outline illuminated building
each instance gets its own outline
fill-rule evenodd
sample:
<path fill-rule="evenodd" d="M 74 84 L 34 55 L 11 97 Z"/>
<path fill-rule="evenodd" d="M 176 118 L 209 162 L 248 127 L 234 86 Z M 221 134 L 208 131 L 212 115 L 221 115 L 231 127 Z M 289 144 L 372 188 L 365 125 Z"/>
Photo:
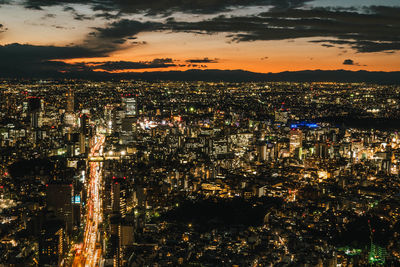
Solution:
<path fill-rule="evenodd" d="M 30 124 L 32 129 L 36 129 L 42 126 L 42 116 L 43 104 L 41 99 L 36 97 L 30 97 L 28 100 L 28 111 L 30 115 Z"/>
<path fill-rule="evenodd" d="M 56 220 L 49 220 L 44 223 L 42 230 L 40 234 L 39 245 L 39 266 L 60 266 L 61 261 L 65 251 L 63 222 Z"/>
<path fill-rule="evenodd" d="M 64 124 L 66 128 L 67 131 L 71 131 L 76 125 L 76 119 L 74 111 L 74 94 L 71 88 L 70 87 L 68 91 L 66 94 L 67 102 L 66 109 L 64 117 Z"/>
<path fill-rule="evenodd" d="M 279 110 L 280 111 L 275 111 L 275 122 L 286 123 L 287 123 L 288 119 L 288 113 L 287 111 L 283 111 Z"/>
<path fill-rule="evenodd" d="M 137 103 L 136 98 L 130 96 L 123 99 L 123 100 L 125 107 L 125 112 L 126 116 L 136 116 L 137 114 Z"/>
<path fill-rule="evenodd" d="M 46 203 L 49 210 L 53 210 L 57 218 L 63 220 L 66 226 L 66 232 L 71 234 L 73 221 L 72 198 L 72 184 L 58 183 L 51 183 L 46 185 Z"/>
<path fill-rule="evenodd" d="M 369 256 L 369 262 L 370 264 L 381 265 L 385 265 L 386 259 L 386 258 L 388 255 L 388 254 L 385 248 L 377 245 L 372 242 L 371 241 Z"/>
<path fill-rule="evenodd" d="M 302 143 L 303 135 L 301 131 L 300 130 L 292 129 L 290 133 L 290 154 L 293 155 L 296 150 L 302 147 Z"/>
<path fill-rule="evenodd" d="M 121 225 L 121 218 L 120 214 L 114 214 L 110 216 L 110 234 L 111 232 L 110 239 L 111 249 L 113 257 L 113 267 L 117 267 L 121 266 L 121 261 L 120 257 L 121 251 L 120 239 Z"/>
<path fill-rule="evenodd" d="M 86 152 L 86 137 L 88 133 L 88 118 L 86 114 L 82 114 L 79 119 L 80 121 L 80 125 L 79 144 L 79 153 L 81 154 L 85 154 Z"/>
<path fill-rule="evenodd" d="M 113 177 L 111 194 L 112 210 L 113 213 L 120 213 L 122 217 L 126 217 L 126 190 L 124 186 L 124 183 L 126 179 L 126 177 L 121 178 L 117 179 L 116 177 Z"/>

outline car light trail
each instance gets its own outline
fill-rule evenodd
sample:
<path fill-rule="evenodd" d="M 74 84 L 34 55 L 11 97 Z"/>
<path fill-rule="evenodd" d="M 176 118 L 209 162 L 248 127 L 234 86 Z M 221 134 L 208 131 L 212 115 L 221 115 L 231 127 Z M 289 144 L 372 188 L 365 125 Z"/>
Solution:
<path fill-rule="evenodd" d="M 102 219 L 101 212 L 102 212 L 101 208 L 100 189 L 103 163 L 99 162 L 90 162 L 90 170 L 87 194 L 86 223 L 83 243 L 82 252 L 76 253 L 72 266 L 85 266 L 92 267 L 99 266 L 102 250 L 95 245 L 100 243 L 99 236 L 99 225 Z M 89 157 L 92 156 L 97 156 L 103 145 L 105 140 L 104 136 L 100 135 L 95 138 L 91 148 Z"/>

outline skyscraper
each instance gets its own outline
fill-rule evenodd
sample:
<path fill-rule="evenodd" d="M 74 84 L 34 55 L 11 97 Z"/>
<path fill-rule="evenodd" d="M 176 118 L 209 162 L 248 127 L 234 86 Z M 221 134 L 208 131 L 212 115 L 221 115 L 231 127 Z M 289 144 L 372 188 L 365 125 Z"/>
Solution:
<path fill-rule="evenodd" d="M 40 234 L 39 243 L 39 266 L 60 266 L 65 250 L 64 241 L 65 243 L 65 235 L 63 223 L 62 221 L 53 218 L 44 222 L 43 227 Z"/>
<path fill-rule="evenodd" d="M 67 99 L 67 105 L 66 112 L 69 113 L 74 113 L 74 94 L 71 88 L 70 87 L 66 95 Z"/>
<path fill-rule="evenodd" d="M 70 88 L 66 94 L 67 101 L 66 110 L 64 118 L 64 122 L 67 132 L 71 132 L 72 128 L 74 128 L 76 123 L 76 119 L 74 111 L 74 94 L 71 88 Z"/>
<path fill-rule="evenodd" d="M 303 136 L 301 130 L 293 129 L 290 133 L 290 154 L 293 154 L 298 147 L 299 149 L 302 145 L 302 138 Z"/>
<path fill-rule="evenodd" d="M 56 217 L 64 221 L 66 228 L 67 233 L 70 233 L 72 230 L 73 221 L 72 204 L 72 184 L 60 182 L 54 183 L 47 184 L 46 189 L 46 202 L 49 209 L 54 210 Z"/>
<path fill-rule="evenodd" d="M 80 119 L 80 125 L 79 142 L 80 154 L 85 154 L 86 152 L 86 137 L 88 133 L 87 124 L 88 118 L 86 114 L 82 114 L 79 119 Z"/>
<path fill-rule="evenodd" d="M 132 97 L 126 97 L 125 99 L 124 97 L 125 110 L 126 116 L 136 116 L 137 114 L 137 105 L 136 98 Z"/>
<path fill-rule="evenodd" d="M 36 129 L 42 126 L 42 101 L 40 98 L 36 97 L 30 97 L 28 100 L 28 110 L 30 117 L 30 125 L 32 129 Z"/>

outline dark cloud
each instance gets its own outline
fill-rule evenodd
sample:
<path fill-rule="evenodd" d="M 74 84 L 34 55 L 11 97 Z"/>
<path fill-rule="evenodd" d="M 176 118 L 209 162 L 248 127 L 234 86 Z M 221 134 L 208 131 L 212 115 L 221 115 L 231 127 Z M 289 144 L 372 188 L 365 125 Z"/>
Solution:
<path fill-rule="evenodd" d="M 163 28 L 175 31 L 181 31 L 206 34 L 219 33 L 231 33 L 227 36 L 236 42 L 264 40 L 280 40 L 301 38 L 322 37 L 336 38 L 335 40 L 325 39 L 311 41 L 333 45 L 338 44 L 345 44 L 350 46 L 360 52 L 374 52 L 400 49 L 400 13 L 394 12 L 399 8 L 393 8 L 395 11 L 390 8 L 385 8 L 381 11 L 376 7 L 371 9 L 372 14 L 360 14 L 355 12 L 341 11 L 333 11 L 326 9 L 315 9 L 311 10 L 297 9 L 291 9 L 284 12 L 278 11 L 266 12 L 256 16 L 230 17 L 220 16 L 213 19 L 196 22 L 185 22 L 169 20 Z"/>
<path fill-rule="evenodd" d="M 6 27 L 2 24 L 0 24 L 0 33 L 1 33 L 5 32 L 9 29 Z"/>
<path fill-rule="evenodd" d="M 344 59 L 343 65 L 354 65 L 354 61 L 350 59 L 346 59 L 345 61 Z"/>
<path fill-rule="evenodd" d="M 212 19 L 195 22 L 176 21 L 170 17 L 164 23 L 158 22 L 146 22 L 124 19 L 110 23 L 104 28 L 98 27 L 89 35 L 93 38 L 86 40 L 92 46 L 106 47 L 109 51 L 119 49 L 121 44 L 125 43 L 126 39 L 145 31 L 165 31 L 188 32 L 200 34 L 227 33 L 228 38 L 237 42 L 268 40 L 293 40 L 297 38 L 308 38 L 317 37 L 322 39 L 311 41 L 327 47 L 337 46 L 340 42 L 351 47 L 359 52 L 376 52 L 400 50 L 400 7 L 373 6 L 365 7 L 362 13 L 353 8 L 310 8 L 305 5 L 310 0 L 205 0 L 145 0 L 115 0 L 92 0 L 88 1 L 74 0 L 62 0 L 58 1 L 46 0 L 27 0 L 25 3 L 28 8 L 40 9 L 44 6 L 61 5 L 65 6 L 64 10 L 72 12 L 76 20 L 86 20 L 91 18 L 85 15 L 80 14 L 68 4 L 89 4 L 96 13 L 92 17 L 102 17 L 108 20 L 115 20 L 125 14 L 170 15 L 177 11 L 204 14 L 218 14 L 219 12 L 244 6 L 262 5 L 271 7 L 270 11 L 256 15 L 246 16 L 220 16 Z"/>
<path fill-rule="evenodd" d="M 94 63 L 94 62 L 86 64 L 88 67 L 89 65 L 91 69 L 100 69 L 108 71 L 128 70 L 131 69 L 141 69 L 164 68 L 173 67 L 177 66 L 173 61 L 171 58 L 158 58 L 151 61 L 141 61 L 137 62 L 127 61 L 110 61 L 99 63 Z"/>
<path fill-rule="evenodd" d="M 376 14 L 384 16 L 395 17 L 399 17 L 400 9 L 400 7 L 396 7 L 380 6 L 371 6 L 367 7 L 364 7 L 364 10 L 371 14 Z"/>
<path fill-rule="evenodd" d="M 396 13 L 399 8 L 380 7 L 372 6 L 369 14 L 362 14 L 351 11 L 334 11 L 327 9 L 287 9 L 283 11 L 276 6 L 272 11 L 262 13 L 256 16 L 220 16 L 212 19 L 195 22 L 176 21 L 172 17 L 163 22 L 146 22 L 124 19 L 110 23 L 104 28 L 98 27 L 93 29 L 96 31 L 90 33 L 87 42 L 98 45 L 99 49 L 116 50 L 130 38 L 134 38 L 139 32 L 157 31 L 189 32 L 199 34 L 227 33 L 227 37 L 234 41 L 239 42 L 266 40 L 287 40 L 292 41 L 298 38 L 309 38 L 316 37 L 321 38 L 309 42 L 320 43 L 325 47 L 341 46 L 346 45 L 361 53 L 400 50 L 400 12 Z M 291 1 L 295 3 L 304 3 L 304 1 Z M 290 6 L 287 1 L 283 8 Z"/>
<path fill-rule="evenodd" d="M 367 66 L 365 65 L 360 65 L 359 63 L 355 62 L 353 61 L 355 60 L 349 59 L 345 59 L 342 64 L 345 65 L 361 66 Z"/>
<path fill-rule="evenodd" d="M 116 11 L 127 14 L 138 13 L 145 13 L 149 15 L 156 15 L 160 14 L 164 15 L 168 15 L 174 12 L 178 11 L 202 14 L 214 14 L 234 8 L 245 6 L 253 6 L 257 5 L 270 6 L 275 10 L 284 10 L 290 8 L 300 7 L 310 0 L 235 0 L 160 0 L 134 0 L 91 0 L 87 1 L 79 0 L 60 0 L 56 1 L 52 0 L 25 0 L 25 7 L 27 8 L 39 10 L 47 6 L 77 4 L 77 3 L 90 5 L 94 11 L 101 11 L 108 13 L 111 11 Z"/>
<path fill-rule="evenodd" d="M 99 57 L 106 56 L 106 53 L 98 51 L 94 51 L 84 47 L 78 46 L 67 46 L 63 47 L 51 46 L 39 46 L 15 43 L 11 44 L 0 46 L 0 54 L 3 62 L 12 61 L 38 61 L 60 59 L 66 59 L 86 57 Z"/>
<path fill-rule="evenodd" d="M 116 22 L 111 23 L 105 28 L 93 28 L 97 31 L 93 33 L 99 38 L 106 39 L 120 39 L 133 36 L 141 32 L 148 30 L 153 30 L 161 27 L 162 24 L 158 23 L 146 22 L 142 22 L 134 20 L 123 19 Z"/>
<path fill-rule="evenodd" d="M 374 40 L 376 41 L 362 40 L 355 41 L 349 40 L 334 40 L 324 39 L 322 40 L 318 40 L 312 41 L 310 42 L 319 43 L 324 43 L 323 46 L 326 46 L 330 44 L 333 46 L 336 45 L 347 45 L 361 53 L 382 52 L 386 52 L 396 50 L 400 50 L 400 41 L 384 41 Z M 344 48 L 339 46 L 338 46 L 340 48 Z"/>
<path fill-rule="evenodd" d="M 95 57 L 101 57 L 106 55 L 105 53 L 97 51 L 93 51 L 85 47 L 73 46 L 60 47 L 52 46 L 44 46 L 24 45 L 15 43 L 12 44 L 0 46 L 0 72 L 3 76 L 26 75 L 29 77 L 33 75 L 48 74 L 49 76 L 54 75 L 62 71 L 79 71 L 84 69 L 88 70 L 87 66 L 76 64 L 77 65 L 72 65 L 59 61 L 63 59 Z"/>
<path fill-rule="evenodd" d="M 191 63 L 217 63 L 218 61 L 218 59 L 217 58 L 213 59 L 210 59 L 206 57 L 202 59 L 190 59 L 186 60 L 186 62 Z"/>
<path fill-rule="evenodd" d="M 84 15 L 85 14 L 80 14 L 76 9 L 70 6 L 65 6 L 63 9 L 64 11 L 69 12 L 72 14 L 75 20 L 81 20 L 79 21 L 87 20 L 91 20 L 95 17 Z"/>
<path fill-rule="evenodd" d="M 42 19 L 53 18 L 57 17 L 56 16 L 55 14 L 47 14 L 43 16 Z"/>
<path fill-rule="evenodd" d="M 127 40 L 133 40 L 137 39 L 136 35 L 141 32 L 147 31 L 151 31 L 163 28 L 163 24 L 159 23 L 147 22 L 139 22 L 141 21 L 123 19 L 115 22 L 109 23 L 106 27 L 102 28 L 98 27 L 93 27 L 94 31 L 89 33 L 85 41 L 85 46 L 89 47 L 94 50 L 105 51 L 110 52 L 118 50 L 125 44 Z M 130 45 L 136 45 L 145 44 L 145 42 L 134 41 Z"/>
<path fill-rule="evenodd" d="M 90 50 L 89 48 L 76 46 L 57 47 L 53 46 L 41 46 L 14 44 L 0 46 L 0 74 L 4 77 L 13 77 L 17 75 L 29 77 L 35 76 L 46 77 L 58 77 L 61 73 L 68 74 L 93 75 L 94 71 L 100 70 L 113 71 L 135 69 L 144 69 L 167 68 L 177 66 L 172 58 L 157 58 L 150 61 L 141 61 L 137 62 L 127 61 L 108 61 L 104 62 L 76 63 L 68 64 L 61 60 L 76 58 L 98 57 L 106 56 L 106 53 Z"/>
<path fill-rule="evenodd" d="M 0 33 L 4 32 L 8 29 L 6 28 L 5 28 L 3 24 L 0 24 Z"/>
<path fill-rule="evenodd" d="M 94 16 L 99 18 L 103 18 L 107 20 L 112 20 L 120 18 L 122 14 L 123 13 L 119 12 L 115 14 L 113 14 L 109 12 L 102 12 L 104 13 L 95 14 Z"/>

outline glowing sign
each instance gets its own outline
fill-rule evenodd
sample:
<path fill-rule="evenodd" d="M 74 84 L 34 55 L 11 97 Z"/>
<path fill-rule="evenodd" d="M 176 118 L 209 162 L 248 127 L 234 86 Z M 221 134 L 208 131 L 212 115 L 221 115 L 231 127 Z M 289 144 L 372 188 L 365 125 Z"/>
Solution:
<path fill-rule="evenodd" d="M 300 127 L 314 128 L 318 128 L 319 126 L 319 125 L 315 123 L 300 122 L 298 123 L 294 123 L 290 125 L 291 128 L 296 129 Z"/>
<path fill-rule="evenodd" d="M 75 204 L 80 204 L 81 202 L 81 196 L 79 195 L 75 195 L 77 196 L 72 196 L 72 203 Z"/>

